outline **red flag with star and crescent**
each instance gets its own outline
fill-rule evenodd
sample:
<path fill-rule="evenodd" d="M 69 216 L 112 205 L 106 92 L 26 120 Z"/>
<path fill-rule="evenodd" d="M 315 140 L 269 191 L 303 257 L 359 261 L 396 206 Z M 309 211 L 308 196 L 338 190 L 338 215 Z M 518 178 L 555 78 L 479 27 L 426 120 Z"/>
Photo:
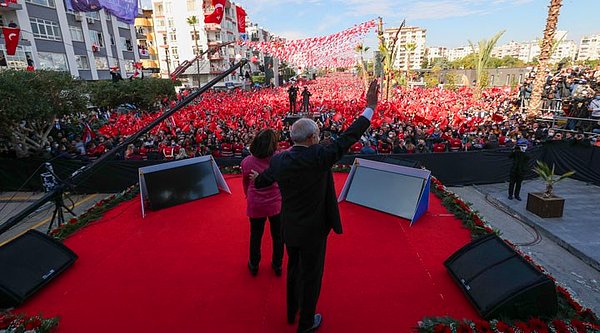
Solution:
<path fill-rule="evenodd" d="M 214 10 L 212 14 L 206 15 L 205 16 L 204 22 L 207 23 L 211 23 L 220 24 L 222 20 L 224 15 L 224 11 L 226 3 L 226 0 L 212 0 L 212 3 L 215 9 Z"/>
<path fill-rule="evenodd" d="M 3 27 L 2 29 L 6 45 L 7 55 L 15 55 L 18 44 L 20 37 L 20 29 L 18 28 Z"/>

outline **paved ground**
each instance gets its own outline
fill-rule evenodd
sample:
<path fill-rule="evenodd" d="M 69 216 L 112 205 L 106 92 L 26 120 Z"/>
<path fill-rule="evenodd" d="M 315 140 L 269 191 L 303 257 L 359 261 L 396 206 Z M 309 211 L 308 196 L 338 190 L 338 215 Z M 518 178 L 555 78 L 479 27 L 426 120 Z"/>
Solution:
<path fill-rule="evenodd" d="M 47 203 L 26 219 L 0 236 L 0 246 L 12 239 L 33 228 L 43 232 L 47 231 L 55 206 L 51 203 Z M 10 218 L 36 200 L 41 197 L 44 193 L 16 192 L 0 192 L 0 224 L 4 223 Z M 109 195 L 106 194 L 93 194 L 91 195 L 74 195 L 65 197 L 65 203 L 68 207 L 73 209 L 76 214 L 80 214 L 99 201 Z M 65 211 L 65 221 L 73 216 Z"/>
<path fill-rule="evenodd" d="M 584 228 L 576 221 L 593 219 L 593 215 L 600 213 L 600 209 L 592 210 L 580 210 L 574 206 L 576 201 L 581 205 L 587 206 L 599 202 L 597 198 L 600 193 L 600 188 L 573 180 L 567 180 L 555 187 L 555 191 L 567 199 L 564 221 L 557 221 L 549 222 L 555 224 L 562 223 L 562 228 L 557 231 L 558 235 L 551 235 L 549 228 L 544 229 L 536 223 L 549 223 L 544 220 L 538 222 L 524 213 L 525 202 L 509 201 L 506 197 L 508 183 L 470 187 L 454 187 L 449 189 L 467 201 L 473 204 L 473 208 L 481 213 L 489 224 L 501 231 L 502 237 L 514 243 L 525 253 L 531 256 L 551 274 L 559 283 L 570 291 L 572 295 L 585 306 L 590 308 L 596 313 L 600 313 L 600 272 L 597 268 L 597 262 L 590 262 L 590 258 L 577 251 L 570 251 L 569 244 L 559 240 L 567 235 L 574 237 L 575 232 L 597 236 L 585 245 L 595 250 L 595 254 L 600 253 L 600 249 L 598 245 L 600 218 L 596 218 L 594 223 L 588 223 Z M 543 190 L 543 185 L 538 179 L 525 183 L 521 197 L 526 198 L 526 192 Z M 585 242 L 577 239 L 571 247 Z M 574 191 L 572 187 L 581 188 L 583 192 Z M 571 195 L 576 195 L 578 200 L 572 200 Z M 576 219 L 574 214 L 579 214 Z M 581 239 L 590 239 L 586 237 Z"/>

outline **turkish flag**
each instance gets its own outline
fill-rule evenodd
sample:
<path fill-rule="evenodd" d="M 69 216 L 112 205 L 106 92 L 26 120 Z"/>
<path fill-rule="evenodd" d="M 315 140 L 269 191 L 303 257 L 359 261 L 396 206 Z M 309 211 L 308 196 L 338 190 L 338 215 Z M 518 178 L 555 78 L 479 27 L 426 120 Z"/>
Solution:
<path fill-rule="evenodd" d="M 244 33 L 246 32 L 245 28 L 246 22 L 246 17 L 247 15 L 245 11 L 242 7 L 238 6 L 236 6 L 236 11 L 238 22 L 237 20 L 238 26 L 238 32 L 240 33 Z"/>
<path fill-rule="evenodd" d="M 214 10 L 210 15 L 205 15 L 204 23 L 211 23 L 220 24 L 223 18 L 224 10 L 226 2 L 226 0 L 212 0 L 212 3 L 215 9 Z"/>
<path fill-rule="evenodd" d="M 7 55 L 15 55 L 18 44 L 20 37 L 20 29 L 18 28 L 14 28 L 4 27 L 2 28 L 5 40 L 6 45 Z"/>

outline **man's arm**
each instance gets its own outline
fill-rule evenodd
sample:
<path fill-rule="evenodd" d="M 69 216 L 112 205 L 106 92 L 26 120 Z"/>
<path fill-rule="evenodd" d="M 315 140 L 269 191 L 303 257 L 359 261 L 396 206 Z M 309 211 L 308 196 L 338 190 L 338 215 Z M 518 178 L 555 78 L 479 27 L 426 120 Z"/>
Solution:
<path fill-rule="evenodd" d="M 354 143 L 358 141 L 370 125 L 370 121 L 372 118 L 378 102 L 378 83 L 375 79 L 371 84 L 367 93 L 367 106 L 360 117 L 354 121 L 352 125 L 335 140 L 330 144 L 323 147 L 322 149 L 318 150 L 318 164 L 320 168 L 328 169 L 343 156 Z"/>

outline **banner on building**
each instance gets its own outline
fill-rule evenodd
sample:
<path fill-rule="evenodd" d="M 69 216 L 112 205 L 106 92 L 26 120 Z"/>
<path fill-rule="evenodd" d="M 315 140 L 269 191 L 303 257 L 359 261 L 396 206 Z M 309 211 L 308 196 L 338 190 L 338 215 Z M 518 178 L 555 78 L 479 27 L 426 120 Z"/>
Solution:
<path fill-rule="evenodd" d="M 246 17 L 247 15 L 245 11 L 242 7 L 238 6 L 236 6 L 237 21 L 238 27 L 238 32 L 242 34 L 246 33 L 245 25 L 246 27 Z"/>
<path fill-rule="evenodd" d="M 18 28 L 3 27 L 2 29 L 5 41 L 7 53 L 7 55 L 15 55 L 18 44 L 20 37 L 20 29 Z"/>
<path fill-rule="evenodd" d="M 68 9 L 75 11 L 82 12 L 99 11 L 100 9 L 104 9 L 111 14 L 124 21 L 132 25 L 138 13 L 138 0 L 67 0 L 66 2 Z"/>

